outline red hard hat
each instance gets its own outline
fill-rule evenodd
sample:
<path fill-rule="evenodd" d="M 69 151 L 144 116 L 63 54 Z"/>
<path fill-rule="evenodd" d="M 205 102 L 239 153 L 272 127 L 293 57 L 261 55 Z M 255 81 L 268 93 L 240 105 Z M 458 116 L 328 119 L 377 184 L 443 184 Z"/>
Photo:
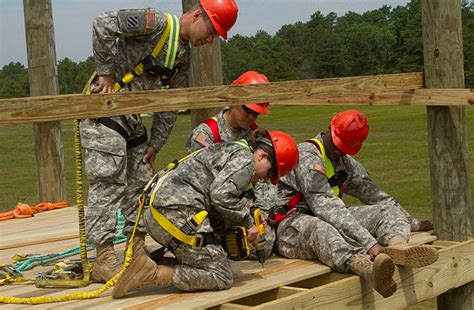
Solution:
<path fill-rule="evenodd" d="M 294 140 L 289 134 L 279 131 L 270 131 L 268 132 L 272 142 L 275 154 L 276 160 L 277 175 L 274 175 L 271 179 L 272 184 L 276 185 L 279 179 L 285 176 L 292 171 L 294 167 L 298 164 L 299 160 L 299 153 L 297 144 Z"/>
<path fill-rule="evenodd" d="M 255 71 L 247 71 L 239 76 L 237 79 L 232 82 L 232 85 L 236 85 L 257 84 L 265 84 L 269 83 L 269 82 L 266 76 Z M 245 106 L 254 111 L 260 114 L 268 114 L 269 110 L 269 105 L 268 101 L 263 103 L 257 103 L 245 104 Z"/>
<path fill-rule="evenodd" d="M 362 147 L 363 143 L 368 135 L 369 128 L 366 116 L 355 110 L 348 110 L 343 112 L 336 114 L 331 121 L 330 129 L 333 142 L 338 149 L 346 154 L 353 155 L 358 153 Z"/>
<path fill-rule="evenodd" d="M 235 23 L 237 18 L 238 10 L 237 5 L 234 0 L 199 0 L 206 13 L 210 19 L 215 30 L 223 39 L 227 40 L 227 33 L 232 27 Z"/>

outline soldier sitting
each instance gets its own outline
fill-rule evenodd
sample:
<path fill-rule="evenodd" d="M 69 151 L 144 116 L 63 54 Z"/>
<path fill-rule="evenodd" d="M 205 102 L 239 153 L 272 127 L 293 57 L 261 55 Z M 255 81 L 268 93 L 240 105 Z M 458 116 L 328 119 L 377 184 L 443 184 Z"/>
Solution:
<path fill-rule="evenodd" d="M 395 264 L 411 267 L 421 267 L 431 264 L 437 260 L 438 252 L 433 248 L 426 246 L 409 246 L 410 226 L 406 213 L 395 199 L 377 187 L 361 164 L 350 156 L 359 152 L 368 134 L 368 125 L 366 117 L 356 110 L 350 110 L 335 115 L 326 133 L 321 133 L 315 138 L 299 144 L 300 161 L 297 167 L 278 184 L 278 202 L 271 216 L 278 226 L 276 247 L 281 255 L 291 258 L 316 259 L 339 272 L 352 271 L 367 280 L 385 298 L 396 292 L 396 284 L 392 278 Z M 347 208 L 342 198 L 343 193 L 356 197 L 368 205 Z"/>

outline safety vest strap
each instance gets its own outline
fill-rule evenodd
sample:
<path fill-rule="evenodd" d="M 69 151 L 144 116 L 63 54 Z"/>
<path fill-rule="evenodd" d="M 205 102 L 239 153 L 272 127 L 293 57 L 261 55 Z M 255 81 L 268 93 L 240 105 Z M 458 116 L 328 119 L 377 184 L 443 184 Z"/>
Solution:
<path fill-rule="evenodd" d="M 324 147 L 323 143 L 317 139 L 313 138 L 308 140 L 307 141 L 315 145 L 320 151 L 324 161 L 325 165 L 325 174 L 328 180 L 332 177 L 334 176 L 334 168 L 330 159 L 328 158 L 326 153 Z M 340 190 L 338 185 L 336 185 L 332 187 L 334 193 L 338 198 L 340 195 Z"/>
<path fill-rule="evenodd" d="M 169 31 L 170 33 L 168 41 L 168 49 L 166 57 L 164 64 L 164 67 L 170 70 L 174 68 L 177 51 L 179 47 L 179 39 L 180 25 L 178 17 L 174 15 L 168 14 L 168 25 L 171 24 L 171 28 Z M 157 57 L 159 50 L 154 56 L 152 52 L 153 57 Z M 170 15 L 171 17 L 171 23 L 170 20 Z"/>
<path fill-rule="evenodd" d="M 151 57 L 155 61 L 168 38 L 168 48 L 164 65 L 165 68 L 170 69 L 174 69 L 177 52 L 179 48 L 179 32 L 180 28 L 179 19 L 174 15 L 167 13 L 167 24 L 159 40 L 150 55 L 148 56 L 140 63 L 122 77 L 119 81 L 114 84 L 114 91 L 116 92 L 131 82 L 134 78 L 143 74 L 145 70 L 144 60 Z M 91 86 L 97 75 L 94 71 L 84 88 L 82 94 L 91 94 L 92 91 Z"/>
<path fill-rule="evenodd" d="M 222 141 L 222 139 L 219 132 L 218 121 L 216 117 L 212 117 L 202 122 L 205 124 L 209 127 L 213 135 L 214 141 L 216 143 L 218 143 Z"/>

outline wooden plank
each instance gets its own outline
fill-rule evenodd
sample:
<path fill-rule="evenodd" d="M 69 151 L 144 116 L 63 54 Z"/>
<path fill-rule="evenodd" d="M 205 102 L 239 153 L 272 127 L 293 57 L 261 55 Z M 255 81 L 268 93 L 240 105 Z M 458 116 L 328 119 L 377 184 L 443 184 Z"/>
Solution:
<path fill-rule="evenodd" d="M 253 309 L 305 309 L 309 308 L 328 309 L 401 309 L 436 296 L 464 284 L 474 281 L 474 240 L 470 240 L 439 251 L 440 257 L 438 261 L 432 265 L 421 268 L 411 268 L 399 267 L 396 272 L 395 277 L 398 287 L 397 293 L 388 298 L 384 298 L 377 293 L 358 276 L 353 276 L 304 292 L 299 293 L 254 307 Z"/>
<path fill-rule="evenodd" d="M 433 222 L 436 233 L 440 239 L 447 240 L 462 241 L 473 237 L 472 216 L 472 191 L 469 168 L 467 120 L 465 107 L 451 107 L 447 105 L 438 107 L 428 107 L 427 112 L 429 155 L 430 159 L 430 176 L 433 207 Z M 426 88 L 465 88 L 461 4 L 460 0 L 422 0 L 423 51 Z M 438 309 L 474 309 L 474 283 L 470 283 L 464 287 L 450 292 L 438 298 Z"/>
<path fill-rule="evenodd" d="M 0 100 L 0 124 L 14 123 L 37 122 L 138 113 L 218 107 L 236 105 L 246 102 L 269 101 L 273 104 L 325 104 L 403 104 L 416 105 L 413 89 L 418 89 L 422 87 L 422 75 L 418 73 L 403 73 L 386 75 L 351 77 L 316 80 L 293 81 L 254 85 L 214 86 L 195 88 L 188 88 L 114 94 L 98 94 L 87 96 L 78 94 L 74 95 L 48 96 Z M 459 100 L 458 104 L 466 104 L 466 90 L 453 90 L 453 100 Z M 379 103 L 380 93 L 393 91 L 397 94 L 389 98 L 381 98 Z"/>
<path fill-rule="evenodd" d="M 414 245 L 424 244 L 432 242 L 436 240 L 437 240 L 437 236 L 433 235 L 432 236 L 432 231 L 428 232 L 416 232 L 411 234 L 409 244 Z"/>
<path fill-rule="evenodd" d="M 39 244 L 68 239 L 77 238 L 78 234 L 78 225 L 77 210 L 73 205 L 72 207 L 43 212 L 35 214 L 33 218 L 15 219 L 0 222 L 0 231 L 2 235 L 0 242 L 0 248 L 1 250 L 35 244 Z"/>
<path fill-rule="evenodd" d="M 29 83 L 31 96 L 55 95 L 59 94 L 53 24 L 52 5 L 51 0 L 23 0 L 24 16 L 27 46 Z M 37 181 L 39 201 L 64 201 L 66 197 L 66 182 L 64 168 L 64 151 L 61 134 L 61 123 L 55 121 L 33 125 L 35 140 L 35 149 L 37 173 Z"/>
<path fill-rule="evenodd" d="M 232 304 L 236 304 L 248 306 L 254 306 L 259 305 L 263 303 L 287 297 L 298 293 L 307 291 L 307 289 L 289 287 L 287 286 L 283 286 L 278 288 L 266 291 L 239 299 L 232 301 Z"/>
<path fill-rule="evenodd" d="M 432 243 L 435 246 L 440 246 L 447 247 L 455 245 L 459 243 L 460 242 L 454 241 L 441 240 L 437 240 Z"/>

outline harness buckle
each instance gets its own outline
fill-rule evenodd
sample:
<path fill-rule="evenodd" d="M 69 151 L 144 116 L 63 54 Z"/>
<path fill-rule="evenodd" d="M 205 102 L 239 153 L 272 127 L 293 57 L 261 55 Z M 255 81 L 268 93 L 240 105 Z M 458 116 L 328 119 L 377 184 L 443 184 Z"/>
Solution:
<path fill-rule="evenodd" d="M 196 237 L 194 244 L 192 246 L 193 249 L 201 249 L 204 243 L 204 236 L 201 234 L 195 234 L 195 239 Z"/>

